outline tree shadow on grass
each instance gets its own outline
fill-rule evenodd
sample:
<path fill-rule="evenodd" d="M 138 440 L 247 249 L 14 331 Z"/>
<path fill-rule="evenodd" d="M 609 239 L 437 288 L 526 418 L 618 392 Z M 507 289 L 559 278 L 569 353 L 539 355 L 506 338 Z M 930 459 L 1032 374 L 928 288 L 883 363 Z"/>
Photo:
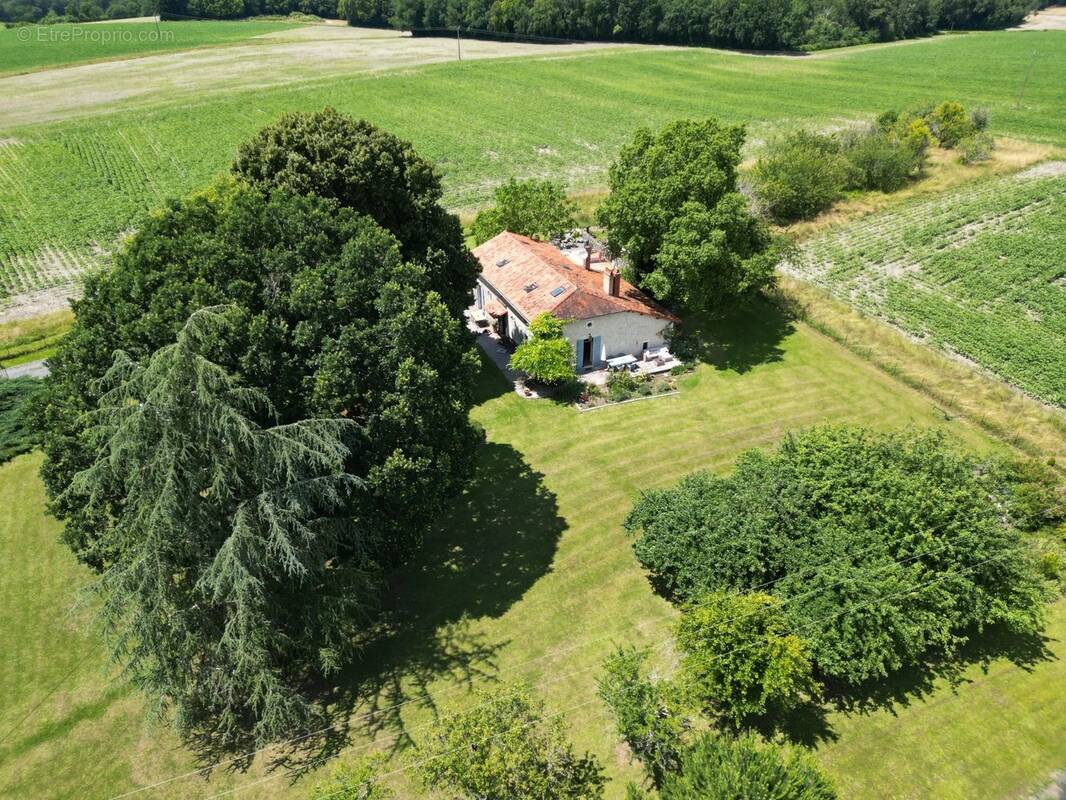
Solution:
<path fill-rule="evenodd" d="M 721 317 L 691 316 L 686 318 L 680 332 L 671 343 L 672 351 L 684 360 L 696 360 L 722 370 L 732 370 L 742 374 L 760 365 L 780 361 L 783 357 L 782 341 L 795 331 L 793 318 L 778 305 L 761 296 L 752 299 L 735 310 Z"/>
<path fill-rule="evenodd" d="M 881 710 L 894 714 L 916 702 L 928 702 L 933 694 L 943 690 L 943 684 L 947 683 L 953 694 L 961 687 L 981 682 L 982 678 L 967 677 L 966 673 L 974 666 L 978 666 L 986 676 L 993 662 L 1005 660 L 1026 671 L 1031 671 L 1041 663 L 1054 660 L 1055 655 L 1048 647 L 1049 638 L 1039 634 L 1020 634 L 998 627 L 972 634 L 969 642 L 952 658 L 932 658 L 920 665 L 897 672 L 885 679 L 853 687 L 827 686 L 827 696 L 834 707 L 841 712 L 863 714 Z"/>
<path fill-rule="evenodd" d="M 479 405 L 497 397 L 506 395 L 513 391 L 513 387 L 511 383 L 491 360 L 478 344 L 474 344 L 480 359 L 481 367 L 474 379 L 473 400 L 475 405 Z"/>
<path fill-rule="evenodd" d="M 480 448 L 476 469 L 468 489 L 453 504 L 413 561 L 393 575 L 379 632 L 362 653 L 358 662 L 342 674 L 323 697 L 328 730 L 306 738 L 277 757 L 273 766 L 290 770 L 296 777 L 342 751 L 354 731 L 379 741 L 381 745 L 396 751 L 412 744 L 416 737 L 405 727 L 404 712 L 419 708 L 438 716 L 441 707 L 452 708 L 477 681 L 492 681 L 497 671 L 497 655 L 508 640 L 490 640 L 474 623 L 480 618 L 498 618 L 509 610 L 550 569 L 565 522 L 559 515 L 555 496 L 543 485 L 543 476 L 529 467 L 517 450 L 505 444 L 487 443 Z M 441 691 L 431 688 L 444 679 L 450 685 Z"/>
<path fill-rule="evenodd" d="M 828 720 L 829 710 L 824 704 L 811 700 L 784 714 L 769 715 L 751 720 L 749 725 L 769 740 L 779 735 L 791 743 L 801 745 L 808 748 L 814 748 L 824 743 L 836 741 L 838 737 Z"/>
<path fill-rule="evenodd" d="M 1039 664 L 1056 658 L 1048 646 L 1049 639 L 1041 635 L 1021 635 L 1002 629 L 986 629 L 985 633 L 973 635 L 969 643 L 953 658 L 931 659 L 920 665 L 895 673 L 888 678 L 853 687 L 827 682 L 821 702 L 811 701 L 790 712 L 749 720 L 749 725 L 767 738 L 781 737 L 794 744 L 812 748 L 838 739 L 829 719 L 830 712 L 864 715 L 885 710 L 894 715 L 901 709 L 916 703 L 931 705 L 953 698 L 960 687 L 979 684 L 992 677 L 968 677 L 966 673 L 977 664 L 986 676 L 993 662 L 1005 660 L 1029 672 Z M 944 694 L 946 683 L 950 693 Z"/>

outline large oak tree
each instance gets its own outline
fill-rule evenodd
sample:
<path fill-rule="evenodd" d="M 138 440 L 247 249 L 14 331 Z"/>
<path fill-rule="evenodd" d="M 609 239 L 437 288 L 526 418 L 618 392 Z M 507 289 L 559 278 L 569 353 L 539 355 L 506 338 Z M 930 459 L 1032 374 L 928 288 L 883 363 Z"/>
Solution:
<path fill-rule="evenodd" d="M 661 300 L 697 311 L 718 311 L 738 298 L 752 294 L 772 281 L 776 254 L 768 227 L 749 212 L 746 199 L 737 192 L 737 173 L 744 136 L 744 127 L 723 125 L 715 119 L 675 121 L 657 133 L 642 127 L 622 150 L 609 172 L 610 195 L 599 209 L 600 220 L 608 229 L 611 248 L 626 259 L 634 280 Z"/>
<path fill-rule="evenodd" d="M 317 113 L 288 113 L 240 147 L 233 168 L 234 174 L 262 188 L 284 188 L 299 194 L 314 194 L 335 200 L 342 206 L 369 216 L 398 238 L 403 258 L 416 260 L 425 268 L 431 287 L 437 291 L 457 317 L 472 302 L 471 294 L 478 272 L 478 264 L 465 246 L 459 219 L 440 205 L 443 192 L 440 177 L 434 165 L 416 152 L 411 144 L 363 120 L 357 120 L 328 107 Z"/>

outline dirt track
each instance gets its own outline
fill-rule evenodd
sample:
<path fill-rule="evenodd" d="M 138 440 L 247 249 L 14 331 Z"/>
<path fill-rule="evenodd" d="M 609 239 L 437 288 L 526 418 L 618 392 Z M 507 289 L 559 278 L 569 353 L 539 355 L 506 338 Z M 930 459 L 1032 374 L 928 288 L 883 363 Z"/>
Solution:
<path fill-rule="evenodd" d="M 1030 15 L 1031 16 L 1024 22 L 1013 30 L 1053 30 L 1066 31 L 1066 6 L 1052 6 Z"/>

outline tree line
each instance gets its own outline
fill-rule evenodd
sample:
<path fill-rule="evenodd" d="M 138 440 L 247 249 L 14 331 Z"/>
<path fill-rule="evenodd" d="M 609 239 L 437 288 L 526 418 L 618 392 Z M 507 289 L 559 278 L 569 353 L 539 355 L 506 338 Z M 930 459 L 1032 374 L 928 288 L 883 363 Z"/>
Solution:
<path fill-rule="evenodd" d="M 347 19 L 350 24 L 415 30 L 464 28 L 472 32 L 585 40 L 648 42 L 771 50 L 806 50 L 915 37 L 953 29 L 996 29 L 1016 25 L 1042 3 L 1037 0 L 841 0 L 768 0 L 764 4 L 733 0 L 114 0 L 107 6 L 96 0 L 1 0 L 0 22 L 84 21 L 159 13 L 166 19 L 201 18 L 223 19 L 296 12 Z"/>
<path fill-rule="evenodd" d="M 65 22 L 84 22 L 111 19 L 118 20 L 160 14 L 163 19 L 233 19 L 267 15 L 309 14 L 325 18 L 334 18 L 338 16 L 337 0 L 109 0 L 0 0 L 0 22 L 49 24 Z"/>
<path fill-rule="evenodd" d="M 35 23 L 48 24 L 64 22 L 83 22 L 107 19 L 122 19 L 154 14 L 157 6 L 156 0 L 113 0 L 109 3 L 102 3 L 97 0 L 0 0 L 0 22 L 11 23 Z"/>
<path fill-rule="evenodd" d="M 339 11 L 354 25 L 390 25 L 403 29 L 464 29 L 500 34 L 588 40 L 607 40 L 717 46 L 769 50 L 815 49 L 928 35 L 942 29 L 995 29 L 1017 24 L 1038 5 L 1037 0 L 872 0 L 768 0 L 759 4 L 738 0 L 340 0 Z"/>

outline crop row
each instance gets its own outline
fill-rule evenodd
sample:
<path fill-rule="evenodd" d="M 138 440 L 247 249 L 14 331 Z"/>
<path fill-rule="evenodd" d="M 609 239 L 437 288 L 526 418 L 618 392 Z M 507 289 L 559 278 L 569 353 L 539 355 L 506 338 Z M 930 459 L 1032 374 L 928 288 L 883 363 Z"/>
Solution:
<path fill-rule="evenodd" d="M 1066 175 L 1050 170 L 1045 175 L 994 177 L 928 201 L 916 202 L 846 224 L 809 242 L 788 269 L 858 306 L 993 371 L 1006 380 L 1051 403 L 1066 406 L 1066 224 Z"/>

